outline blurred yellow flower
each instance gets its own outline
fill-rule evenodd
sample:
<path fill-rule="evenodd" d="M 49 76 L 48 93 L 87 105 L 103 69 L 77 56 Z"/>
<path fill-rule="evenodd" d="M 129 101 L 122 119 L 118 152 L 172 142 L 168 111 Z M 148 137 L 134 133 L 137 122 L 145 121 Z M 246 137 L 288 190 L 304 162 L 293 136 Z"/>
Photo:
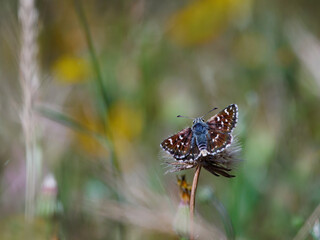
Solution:
<path fill-rule="evenodd" d="M 89 64 L 85 59 L 77 57 L 69 56 L 66 55 L 61 57 L 54 63 L 53 67 L 53 71 L 56 76 L 57 76 L 58 80 L 67 83 L 74 83 L 81 82 L 89 78 L 90 73 L 90 69 Z"/>
<path fill-rule="evenodd" d="M 76 113 L 75 118 L 88 130 L 104 136 L 111 142 L 115 152 L 119 159 L 128 159 L 128 156 L 134 159 L 134 145 L 133 140 L 141 135 L 143 123 L 143 119 L 141 111 L 131 107 L 129 104 L 122 102 L 117 102 L 110 106 L 108 114 L 108 121 L 104 124 L 108 124 L 108 126 L 104 126 L 103 122 L 99 121 L 99 118 L 87 107 Z M 94 156 L 107 156 L 111 152 L 94 137 L 82 132 L 76 132 L 76 142 L 80 145 L 82 150 Z"/>
<path fill-rule="evenodd" d="M 140 110 L 134 109 L 127 104 L 122 102 L 118 102 L 111 106 L 109 113 L 109 119 L 110 129 L 113 138 L 120 138 L 128 140 L 131 140 L 140 135 L 142 128 L 142 115 Z"/>
<path fill-rule="evenodd" d="M 177 182 L 179 187 L 180 198 L 180 202 L 174 219 L 173 226 L 174 230 L 181 236 L 187 236 L 189 231 L 190 222 L 189 221 L 190 217 L 189 212 L 190 214 L 190 207 L 189 209 L 191 190 L 191 186 L 186 180 L 186 179 L 185 175 L 181 175 L 183 176 L 177 178 Z"/>
<path fill-rule="evenodd" d="M 117 157 L 123 170 L 130 168 L 135 164 L 138 157 L 136 153 L 136 146 L 135 144 L 137 139 L 140 135 L 142 130 L 143 124 L 143 117 L 142 113 L 139 109 L 135 108 L 124 102 L 117 102 L 110 108 L 108 121 L 109 127 L 108 127 L 111 134 L 111 139 L 113 143 L 114 150 Z"/>
<path fill-rule="evenodd" d="M 235 20 L 248 14 L 251 4 L 251 0 L 197 0 L 192 2 L 184 8 L 173 15 L 169 22 L 169 29 L 168 33 L 171 39 L 178 44 L 186 46 L 200 44 L 208 41 L 218 36 L 221 32 L 223 30 L 228 27 L 231 20 Z"/>
<path fill-rule="evenodd" d="M 180 177 L 178 175 L 177 179 L 177 183 L 179 187 L 180 199 L 181 202 L 186 205 L 189 205 L 190 203 L 191 192 L 192 186 L 187 182 L 185 174 Z"/>
<path fill-rule="evenodd" d="M 103 146 L 101 142 L 91 135 L 80 131 L 75 131 L 76 147 L 93 156 L 99 157 L 103 156 L 107 156 L 110 152 L 108 151 L 107 146 Z M 93 133 L 101 134 L 101 136 L 105 136 L 105 129 L 102 123 L 98 118 L 95 113 L 90 110 L 92 106 L 84 106 L 84 108 L 78 111 L 74 114 L 74 118 L 85 128 Z"/>

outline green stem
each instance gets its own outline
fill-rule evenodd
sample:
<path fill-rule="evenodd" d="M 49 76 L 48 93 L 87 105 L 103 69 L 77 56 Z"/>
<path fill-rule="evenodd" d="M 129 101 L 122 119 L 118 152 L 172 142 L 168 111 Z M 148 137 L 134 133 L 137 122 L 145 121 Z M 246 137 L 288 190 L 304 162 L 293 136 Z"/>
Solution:
<path fill-rule="evenodd" d="M 88 46 L 91 59 L 92 66 L 94 70 L 96 76 L 95 78 L 97 86 L 97 90 L 100 91 L 101 96 L 103 100 L 104 108 L 104 112 L 107 113 L 108 111 L 108 96 L 103 83 L 103 79 L 98 59 L 96 55 L 92 40 L 90 31 L 86 17 L 83 8 L 82 1 L 80 0 L 74 0 L 76 12 L 77 13 L 80 23 L 83 29 L 86 41 Z M 107 116 L 106 114 L 105 117 Z"/>
<path fill-rule="evenodd" d="M 94 70 L 96 76 L 95 81 L 96 79 L 96 87 L 102 98 L 103 106 L 103 121 L 105 128 L 106 133 L 107 133 L 111 134 L 107 120 L 108 112 L 108 96 L 105 86 L 104 88 L 103 80 L 99 63 L 98 59 L 95 52 L 87 19 L 84 12 L 82 2 L 81 0 L 74 0 L 76 12 L 77 14 L 85 35 L 86 40 L 91 58 L 92 66 Z M 120 166 L 114 153 L 114 149 L 112 145 L 110 149 L 111 153 L 111 159 L 112 168 L 116 170 L 117 174 L 117 175 L 121 175 L 121 173 Z M 109 142 L 112 144 L 112 141 Z"/>
<path fill-rule="evenodd" d="M 100 95 L 102 99 L 103 109 L 103 113 L 102 117 L 105 128 L 106 135 L 109 134 L 110 138 L 113 138 L 110 129 L 108 121 L 107 123 L 108 117 L 108 96 L 106 88 L 105 88 L 98 59 L 95 52 L 88 23 L 83 9 L 82 0 L 74 0 L 75 8 L 77 14 L 82 28 L 83 28 L 84 33 L 89 50 L 92 64 L 96 77 L 96 85 L 97 91 Z M 115 179 L 121 177 L 121 171 L 119 163 L 116 154 L 115 155 L 112 139 L 108 142 L 110 143 L 111 160 L 112 172 Z M 125 229 L 123 224 L 119 223 L 118 227 L 120 239 L 125 239 Z M 120 196 L 116 190 L 116 200 L 120 202 Z"/>

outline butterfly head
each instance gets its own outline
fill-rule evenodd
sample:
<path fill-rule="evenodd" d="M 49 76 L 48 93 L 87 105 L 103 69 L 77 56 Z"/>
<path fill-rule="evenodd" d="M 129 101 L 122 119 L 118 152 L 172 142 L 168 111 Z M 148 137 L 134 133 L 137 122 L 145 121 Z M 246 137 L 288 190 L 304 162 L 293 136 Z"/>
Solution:
<path fill-rule="evenodd" d="M 193 120 L 193 124 L 192 128 L 193 132 L 197 135 L 201 134 L 206 133 L 207 129 L 207 124 L 205 123 L 203 118 L 201 117 L 199 118 L 197 118 Z"/>
<path fill-rule="evenodd" d="M 193 125 L 197 124 L 198 123 L 204 122 L 204 119 L 201 117 L 197 118 L 196 117 L 193 121 Z"/>

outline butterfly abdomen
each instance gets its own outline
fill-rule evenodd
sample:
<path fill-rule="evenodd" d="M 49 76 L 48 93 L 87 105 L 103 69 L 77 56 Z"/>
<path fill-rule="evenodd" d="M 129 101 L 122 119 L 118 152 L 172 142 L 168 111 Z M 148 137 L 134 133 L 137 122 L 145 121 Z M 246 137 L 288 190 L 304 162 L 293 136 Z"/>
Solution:
<path fill-rule="evenodd" d="M 197 135 L 195 136 L 196 140 L 196 143 L 200 151 L 203 150 L 207 150 L 207 142 L 206 135 L 204 134 L 200 134 L 202 135 Z"/>
<path fill-rule="evenodd" d="M 206 123 L 202 122 L 197 122 L 199 123 L 194 124 L 193 129 L 194 135 L 196 142 L 197 146 L 200 151 L 201 152 L 205 154 L 207 153 L 207 135 L 208 131 Z"/>

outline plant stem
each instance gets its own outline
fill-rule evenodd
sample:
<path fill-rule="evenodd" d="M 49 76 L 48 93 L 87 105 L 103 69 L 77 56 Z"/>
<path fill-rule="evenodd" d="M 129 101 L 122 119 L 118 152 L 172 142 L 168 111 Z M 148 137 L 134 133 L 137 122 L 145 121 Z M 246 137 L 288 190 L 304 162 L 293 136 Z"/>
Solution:
<path fill-rule="evenodd" d="M 105 134 L 110 136 L 110 139 L 108 139 L 111 154 L 111 161 L 112 173 L 115 179 L 122 177 L 120 166 L 114 149 L 113 140 L 108 120 L 109 100 L 107 89 L 104 83 L 105 82 L 102 75 L 101 70 L 92 39 L 90 30 L 89 26 L 84 10 L 82 0 L 74 0 L 75 8 L 79 21 L 84 32 L 85 37 L 88 47 L 91 59 L 92 66 L 96 76 L 95 78 L 97 91 L 102 101 L 100 102 L 103 104 L 102 110 L 103 114 L 101 115 L 104 125 L 105 130 Z M 123 223 L 118 223 L 119 237 L 121 239 L 125 239 L 125 227 Z M 120 203 L 120 196 L 118 192 L 116 192 L 116 200 Z"/>
<path fill-rule="evenodd" d="M 26 180 L 25 203 L 25 218 L 30 221 L 33 220 L 35 213 L 35 208 L 37 187 L 37 183 L 40 179 L 42 158 L 40 149 L 37 143 L 39 136 L 37 135 L 39 127 L 34 111 L 34 106 L 37 102 L 38 92 L 40 86 L 37 59 L 38 47 L 37 43 L 38 31 L 38 14 L 34 0 L 20 0 L 19 3 L 18 14 L 21 27 L 21 38 L 20 61 L 19 65 L 20 71 L 20 83 L 22 91 L 22 107 L 20 115 L 20 118 L 24 135 L 25 148 L 26 170 Z"/>
<path fill-rule="evenodd" d="M 89 51 L 90 56 L 93 69 L 96 76 L 94 79 L 95 79 L 96 83 L 97 91 L 102 99 L 103 109 L 102 107 L 103 113 L 103 117 L 105 118 L 107 117 L 108 109 L 108 95 L 105 88 L 103 79 L 98 59 L 95 50 L 91 36 L 90 30 L 86 16 L 83 8 L 82 1 L 80 0 L 74 0 L 75 9 L 78 16 L 79 21 L 83 30 Z"/>
<path fill-rule="evenodd" d="M 197 165 L 193 180 L 191 193 L 190 202 L 190 240 L 194 240 L 194 219 L 195 199 L 198 182 L 200 174 L 201 166 L 202 165 Z"/>
<path fill-rule="evenodd" d="M 319 204 L 307 220 L 298 232 L 296 236 L 292 239 L 295 240 L 301 240 L 306 239 L 309 234 L 310 234 L 311 230 L 314 226 L 316 222 L 320 215 L 320 204 Z"/>

